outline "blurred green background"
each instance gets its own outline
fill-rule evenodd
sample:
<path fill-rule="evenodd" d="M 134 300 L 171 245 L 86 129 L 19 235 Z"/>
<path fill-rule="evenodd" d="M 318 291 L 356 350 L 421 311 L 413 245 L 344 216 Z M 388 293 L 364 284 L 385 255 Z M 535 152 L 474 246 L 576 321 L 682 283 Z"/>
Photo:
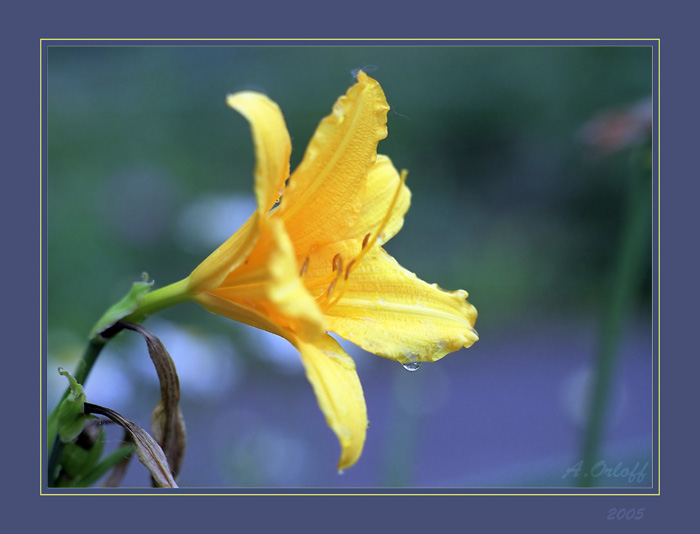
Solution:
<path fill-rule="evenodd" d="M 643 174 L 635 141 L 602 149 L 590 121 L 612 110 L 626 110 L 652 95 L 652 49 L 648 47 L 309 47 L 305 46 L 49 47 L 47 68 L 48 174 L 48 406 L 51 410 L 66 384 L 54 369 L 76 365 L 93 322 L 146 271 L 160 287 L 183 278 L 252 213 L 253 150 L 247 122 L 224 104 L 226 94 L 247 88 L 265 92 L 281 106 L 293 141 L 292 169 L 300 160 L 317 123 L 353 82 L 352 71 L 362 68 L 381 83 L 390 105 L 389 134 L 378 149 L 408 171 L 413 200 L 403 230 L 385 247 L 405 267 L 446 289 L 465 288 L 478 311 L 479 343 L 414 372 L 349 346 L 365 389 L 371 425 L 362 459 L 340 477 L 335 468 L 339 451 L 335 436 L 326 426 L 294 349 L 279 339 L 210 314 L 192 304 L 169 309 L 144 324 L 165 342 L 179 369 L 189 445 L 180 479 L 181 486 L 236 487 L 387 487 L 565 486 L 579 483 L 567 469 L 580 460 L 589 392 L 624 219 L 627 186 Z M 599 460 L 630 467 L 652 461 L 651 236 L 641 281 L 633 287 L 633 306 L 626 315 L 606 413 L 608 417 Z M 107 347 L 86 385 L 87 400 L 113 408 L 146 428 L 160 391 L 143 342 L 127 331 Z M 147 472 L 134 461 L 126 485 L 149 485 Z M 650 474 L 642 484 L 618 477 L 600 476 L 597 485 L 628 486 L 650 485 Z M 115 447 L 122 434 L 115 430 L 107 435 Z"/>

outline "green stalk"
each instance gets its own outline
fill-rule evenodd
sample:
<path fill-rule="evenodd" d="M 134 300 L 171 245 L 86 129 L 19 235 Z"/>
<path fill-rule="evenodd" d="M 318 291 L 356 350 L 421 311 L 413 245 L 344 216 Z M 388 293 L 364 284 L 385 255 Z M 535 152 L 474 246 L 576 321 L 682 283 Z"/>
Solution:
<path fill-rule="evenodd" d="M 652 189 L 648 177 L 649 173 L 645 172 L 643 177 L 634 172 L 630 184 L 628 202 L 619 251 L 614 268 L 604 313 L 600 340 L 599 344 L 595 379 L 586 431 L 584 438 L 582 472 L 587 475 L 599 459 L 602 438 L 608 414 L 607 409 L 611 385 L 614 377 L 618 356 L 618 348 L 626 317 L 634 300 L 636 290 L 640 285 L 646 263 L 648 259 L 652 212 Z M 593 482 L 592 477 L 584 476 L 579 479 L 580 486 L 590 486 Z"/>
<path fill-rule="evenodd" d="M 69 386 L 64 393 L 57 406 L 49 416 L 47 421 L 48 433 L 47 437 L 49 446 L 48 477 L 47 483 L 49 487 L 55 486 L 60 469 L 60 462 L 63 452 L 65 444 L 56 434 L 58 406 L 69 396 L 71 390 Z M 96 360 L 108 339 L 97 337 L 90 340 L 73 376 L 78 384 L 84 384 Z"/>
<path fill-rule="evenodd" d="M 118 334 L 123 328 L 120 321 L 126 321 L 134 323 L 140 323 L 148 316 L 163 309 L 189 300 L 192 296 L 187 292 L 189 280 L 185 279 L 181 281 L 151 292 L 149 291 L 150 283 L 145 282 L 136 282 L 128 295 L 111 307 L 107 311 L 98 321 L 91 332 L 91 337 L 80 361 L 73 375 L 78 384 L 84 385 L 99 355 L 107 342 Z M 49 447 L 48 474 L 48 487 L 55 486 L 60 470 L 60 463 L 64 448 L 64 444 L 55 433 L 57 409 L 61 402 L 69 396 L 71 389 L 67 388 L 57 406 L 48 417 L 47 423 L 47 440 Z"/>
<path fill-rule="evenodd" d="M 191 294 L 187 292 L 189 285 L 189 279 L 185 279 L 148 293 L 143 298 L 140 302 L 137 309 L 127 316 L 122 319 L 126 322 L 137 323 L 142 322 L 146 317 L 164 309 L 187 301 L 191 299 Z"/>
<path fill-rule="evenodd" d="M 391 407 L 392 413 L 388 435 L 388 445 L 385 452 L 386 457 L 382 477 L 384 487 L 410 487 L 413 474 L 414 459 L 416 454 L 416 440 L 418 436 L 418 426 L 421 415 L 402 408 L 402 398 L 416 399 L 421 397 L 422 384 L 419 377 L 412 373 L 396 371 L 393 381 Z"/>

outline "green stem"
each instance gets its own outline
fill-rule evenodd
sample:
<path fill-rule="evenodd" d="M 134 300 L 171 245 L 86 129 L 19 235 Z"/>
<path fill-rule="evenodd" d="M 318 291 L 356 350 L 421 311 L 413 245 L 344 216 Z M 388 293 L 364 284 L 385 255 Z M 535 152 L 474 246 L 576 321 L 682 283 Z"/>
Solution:
<path fill-rule="evenodd" d="M 648 180 L 633 175 L 634 181 L 630 186 L 630 197 L 618 255 L 614 269 L 608 299 L 603 316 L 603 322 L 598 352 L 597 366 L 586 432 L 583 447 L 583 473 L 589 474 L 593 465 L 599 460 L 600 446 L 606 422 L 608 400 L 618 355 L 617 351 L 626 316 L 634 298 L 634 293 L 641 281 L 648 248 L 652 210 L 652 189 Z M 592 485 L 592 478 L 588 476 L 579 478 L 581 486 Z"/>
<path fill-rule="evenodd" d="M 139 304 L 138 308 L 128 316 L 122 319 L 127 322 L 138 323 L 143 321 L 146 317 L 166 308 L 191 300 L 192 296 L 188 291 L 189 281 L 187 278 L 180 281 L 148 293 L 143 298 Z"/>
<path fill-rule="evenodd" d="M 84 384 L 97 358 L 107 341 L 107 339 L 97 336 L 90 340 L 73 376 L 78 384 Z M 49 436 L 49 443 L 54 442 L 50 449 L 48 465 L 48 487 L 56 486 L 56 481 L 59 474 L 60 462 L 65 444 L 57 435 L 54 437 Z M 52 427 L 51 420 L 56 417 L 58 407 L 69 395 L 71 390 L 69 386 L 64 393 L 56 408 L 49 416 L 49 430 Z"/>
<path fill-rule="evenodd" d="M 385 453 L 386 456 L 383 475 L 383 485 L 389 487 L 410 487 L 413 474 L 413 468 L 416 451 L 416 439 L 418 435 L 418 427 L 421 416 L 419 413 L 404 409 L 402 399 L 418 399 L 424 393 L 420 378 L 416 373 L 396 372 L 393 383 L 391 405 L 393 413 L 390 421 L 388 446 Z"/>
<path fill-rule="evenodd" d="M 107 342 L 118 334 L 123 328 L 118 321 L 126 321 L 134 323 L 140 323 L 148 316 L 163 309 L 189 300 L 192 296 L 187 292 L 189 280 L 184 280 L 145 294 L 134 311 L 125 317 L 116 319 L 115 323 L 106 329 L 96 328 L 92 331 L 100 330 L 92 336 L 73 375 L 78 384 L 84 385 L 99 355 Z M 47 441 L 54 444 L 49 450 L 48 473 L 48 487 L 55 486 L 60 469 L 60 462 L 64 447 L 64 444 L 57 435 L 54 439 L 50 434 Z M 48 418 L 49 423 L 48 428 L 52 427 L 51 421 L 56 417 L 57 409 L 56 407 Z M 69 396 L 71 389 L 67 388 L 57 406 Z M 101 318 L 97 325 L 103 324 L 103 318 Z M 109 309 L 106 315 L 110 313 L 113 308 Z"/>

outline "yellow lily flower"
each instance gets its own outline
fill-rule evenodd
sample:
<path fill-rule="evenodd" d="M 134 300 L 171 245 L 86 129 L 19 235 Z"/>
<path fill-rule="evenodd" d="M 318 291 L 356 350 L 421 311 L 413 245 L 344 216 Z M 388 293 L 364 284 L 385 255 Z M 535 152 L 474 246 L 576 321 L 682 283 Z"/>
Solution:
<path fill-rule="evenodd" d="M 478 339 L 474 326 L 477 315 L 464 290 L 446 292 L 417 278 L 398 264 L 381 246 L 399 231 L 410 202 L 410 190 L 404 185 L 405 173 L 399 174 L 387 156 L 377 155 L 377 143 L 387 135 L 386 118 L 389 107 L 379 83 L 359 71 L 356 83 L 335 104 L 331 115 L 321 121 L 298 168 L 289 176 L 291 141 L 280 108 L 264 94 L 243 92 L 228 96 L 227 103 L 250 122 L 256 155 L 255 188 L 258 209 L 245 224 L 195 269 L 187 279 L 145 296 L 143 309 L 163 307 L 155 301 L 194 300 L 207 310 L 287 338 L 298 350 L 324 415 L 341 443 L 340 471 L 354 464 L 362 453 L 368 423 L 364 398 L 354 362 L 328 332 L 333 332 L 370 352 L 408 365 L 437 360 L 450 352 L 472 345 Z"/>

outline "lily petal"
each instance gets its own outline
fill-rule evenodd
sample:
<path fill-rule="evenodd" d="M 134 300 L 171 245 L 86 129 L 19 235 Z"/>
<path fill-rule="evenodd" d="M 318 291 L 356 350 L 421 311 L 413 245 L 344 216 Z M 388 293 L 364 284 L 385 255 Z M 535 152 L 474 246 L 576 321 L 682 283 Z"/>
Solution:
<path fill-rule="evenodd" d="M 337 436 L 341 446 L 341 456 L 337 467 L 341 471 L 353 465 L 361 455 L 365 439 L 368 422 L 364 396 L 354 362 L 333 338 L 328 335 L 324 335 L 312 345 L 298 340 L 294 342 L 302 357 L 308 379 L 312 385 L 320 407 L 326 418 L 327 423 Z"/>
<path fill-rule="evenodd" d="M 437 285 L 424 282 L 398 264 L 396 260 L 379 247 L 374 247 L 344 283 L 342 297 L 326 313 L 330 330 L 368 351 L 404 363 L 438 360 L 447 354 L 463 347 L 470 347 L 479 337 L 473 327 L 477 314 L 476 309 L 464 299 L 469 295 L 463 290 L 449 292 L 441 290 Z"/>
<path fill-rule="evenodd" d="M 291 140 L 281 111 L 277 104 L 265 95 L 254 92 L 247 91 L 228 95 L 227 104 L 246 118 L 250 124 L 256 155 L 255 180 L 255 191 L 260 215 L 268 213 L 282 193 L 285 181 L 289 176 L 291 148 Z"/>
<path fill-rule="evenodd" d="M 210 312 L 259 329 L 267 331 L 282 337 L 288 336 L 273 320 L 251 307 L 232 300 L 227 299 L 212 293 L 206 292 L 198 294 L 195 298 L 195 301 L 204 308 Z"/>
<path fill-rule="evenodd" d="M 255 212 L 240 229 L 209 255 L 188 277 L 188 285 L 190 293 L 194 295 L 217 288 L 229 273 L 241 265 L 255 245 L 259 237 L 262 218 Z"/>
<path fill-rule="evenodd" d="M 238 267 L 246 258 L 258 239 L 261 229 L 262 219 L 273 206 L 279 197 L 289 174 L 289 159 L 291 152 L 291 140 L 282 114 L 277 104 L 263 94 L 252 92 L 242 92 L 227 96 L 228 105 L 243 115 L 249 121 L 256 154 L 255 187 L 258 209 L 240 229 L 218 248 L 193 271 L 189 278 L 189 284 L 193 291 L 206 291 L 216 288 L 227 275 Z"/>
<path fill-rule="evenodd" d="M 399 174 L 389 158 L 383 155 L 378 155 L 377 159 L 368 174 L 361 212 L 354 227 L 351 232 L 346 238 L 352 238 L 363 240 L 366 234 L 376 232 L 381 223 L 388 217 L 384 228 L 379 237 L 381 244 L 385 243 L 399 231 L 403 225 L 403 219 L 410 205 L 411 195 L 410 190 L 402 182 Z M 395 203 L 391 208 L 392 201 L 399 187 L 401 188 Z"/>
<path fill-rule="evenodd" d="M 332 114 L 322 120 L 309 144 L 302 162 L 292 175 L 282 198 L 278 214 L 286 223 L 291 238 L 298 250 L 302 251 L 334 241 L 351 230 L 362 208 L 362 200 L 366 186 L 367 173 L 376 160 L 376 148 L 379 141 L 387 136 L 386 118 L 389 107 L 379 84 L 360 71 L 355 85 L 335 103 Z"/>

